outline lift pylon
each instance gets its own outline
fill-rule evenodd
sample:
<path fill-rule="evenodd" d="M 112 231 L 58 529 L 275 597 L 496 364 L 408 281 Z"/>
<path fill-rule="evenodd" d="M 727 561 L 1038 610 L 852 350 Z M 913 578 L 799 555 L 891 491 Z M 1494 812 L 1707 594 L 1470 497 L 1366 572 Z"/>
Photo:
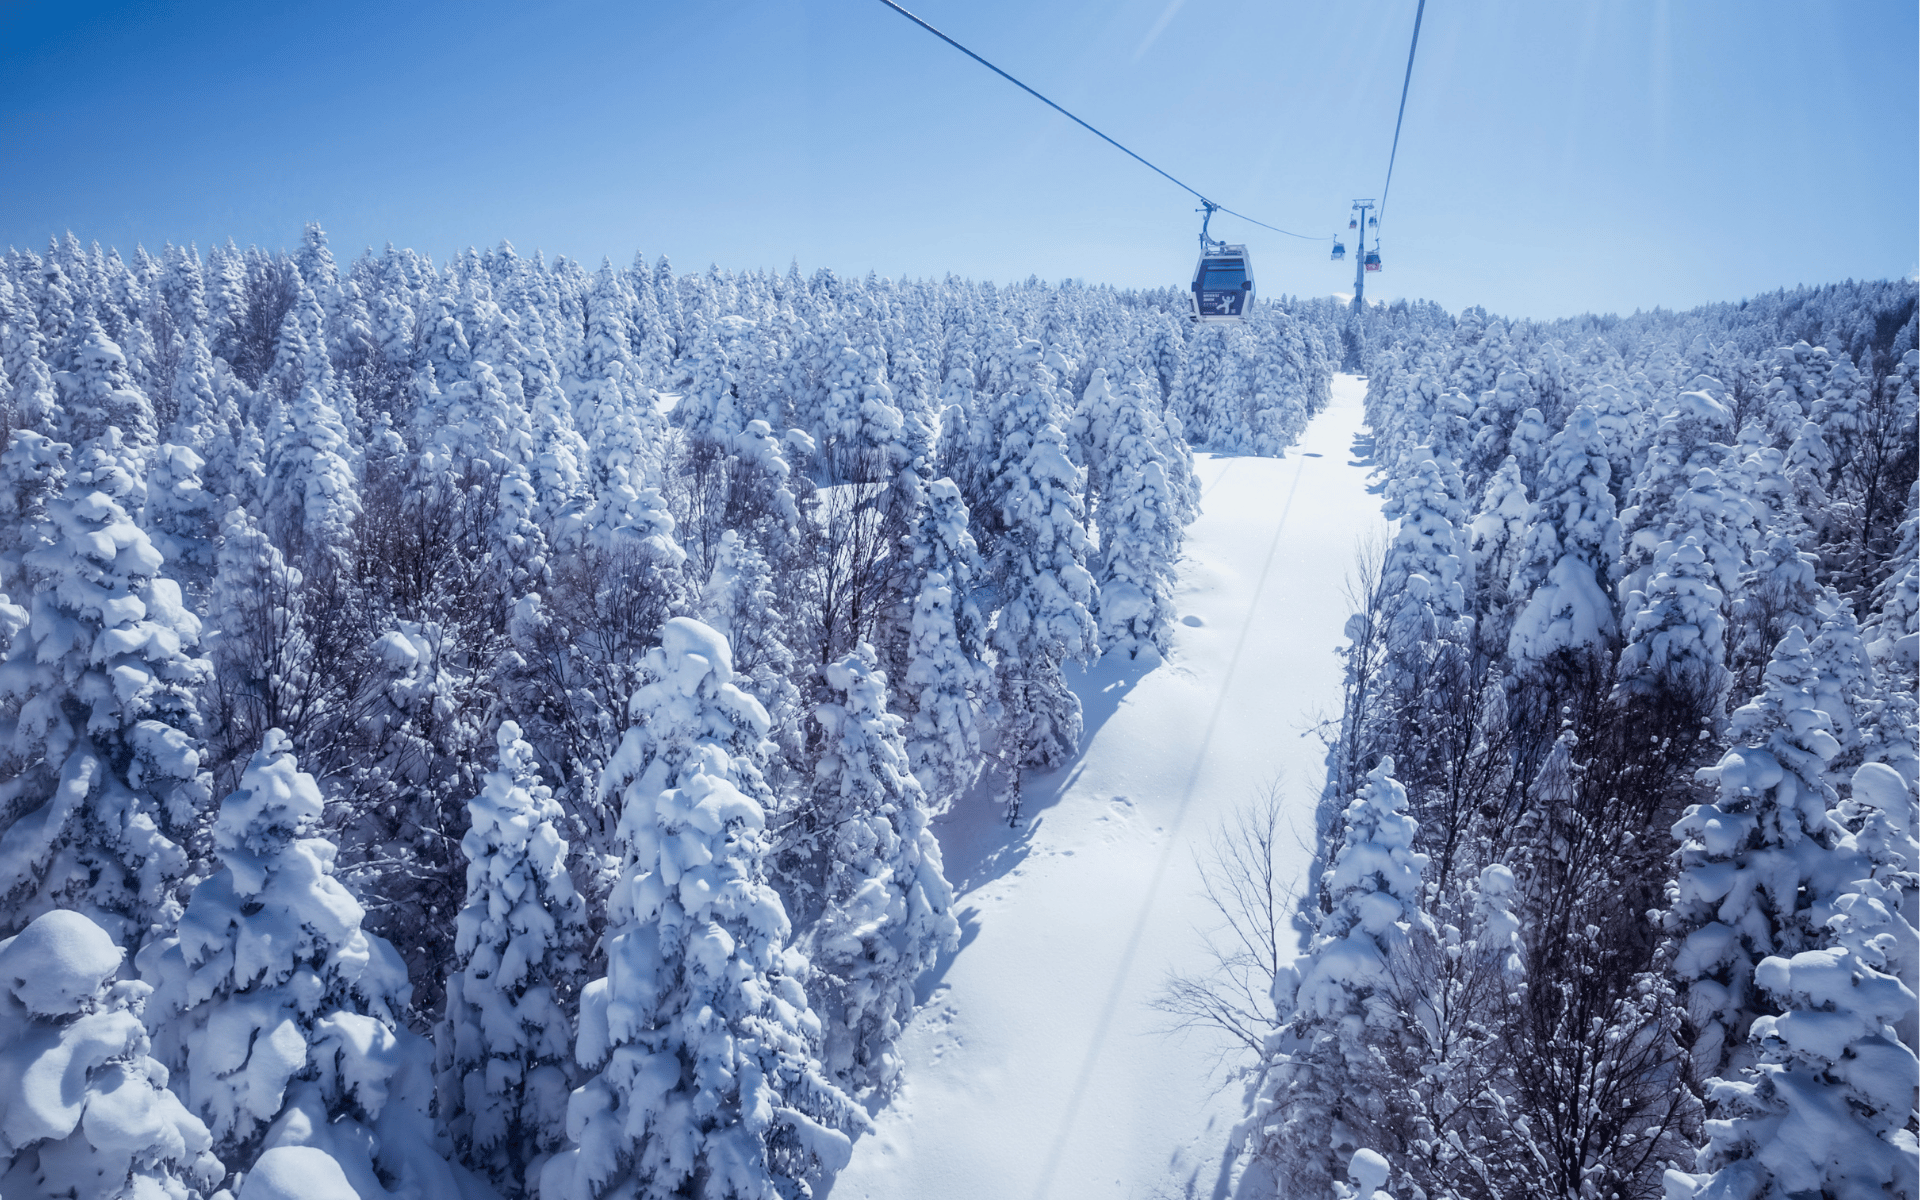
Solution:
<path fill-rule="evenodd" d="M 1354 216 L 1351 226 L 1357 229 L 1359 238 L 1356 250 L 1356 271 L 1353 307 L 1355 312 L 1361 312 L 1364 300 L 1364 276 L 1368 269 L 1379 269 L 1377 225 L 1375 228 L 1375 250 L 1372 255 L 1368 255 L 1366 237 L 1369 226 L 1369 213 L 1377 206 L 1373 199 L 1356 199 L 1353 203 Z"/>

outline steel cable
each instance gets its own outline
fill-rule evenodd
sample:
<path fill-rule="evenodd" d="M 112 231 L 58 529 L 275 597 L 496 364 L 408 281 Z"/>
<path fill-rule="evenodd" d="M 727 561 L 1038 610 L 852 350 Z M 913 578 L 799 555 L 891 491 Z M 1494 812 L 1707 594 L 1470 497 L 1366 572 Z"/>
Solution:
<path fill-rule="evenodd" d="M 893 0 L 880 0 L 880 2 L 1055 110 L 1061 114 L 1202 201 L 1211 208 L 1277 233 L 1303 240 L 1326 241 L 1330 238 L 1300 234 L 1273 226 L 1214 202 L 1202 193 L 1140 155 L 957 41 Z"/>

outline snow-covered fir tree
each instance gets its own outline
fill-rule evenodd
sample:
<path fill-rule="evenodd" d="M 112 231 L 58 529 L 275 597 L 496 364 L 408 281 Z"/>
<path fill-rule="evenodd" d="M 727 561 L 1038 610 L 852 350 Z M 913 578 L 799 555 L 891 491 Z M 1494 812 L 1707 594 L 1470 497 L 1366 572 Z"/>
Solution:
<path fill-rule="evenodd" d="M 119 943 L 135 947 L 178 914 L 175 886 L 187 867 L 182 845 L 207 802 L 210 785 L 201 763 L 198 693 L 210 674 L 208 663 L 192 654 L 201 624 L 183 605 L 180 587 L 163 573 L 163 558 L 128 514 L 141 497 L 140 462 L 122 431 L 152 431 L 151 408 L 126 373 L 124 357 L 90 318 L 78 322 L 59 379 L 65 435 L 77 439 L 72 448 L 29 430 L 16 431 L 0 463 L 13 528 L 5 567 L 31 620 L 15 633 L 0 672 L 0 745 L 10 762 L 0 801 L 9 823 L 0 834 L 0 887 L 13 930 L 51 907 L 71 908 L 102 924 Z"/>
<path fill-rule="evenodd" d="M 1754 969 L 1767 955 L 1795 953 L 1816 946 L 1836 887 L 1850 864 L 1840 847 L 1846 831 L 1830 814 L 1834 790 L 1825 782 L 1826 765 L 1840 750 L 1827 715 L 1815 707 L 1818 678 L 1806 640 L 1796 628 L 1783 639 L 1767 669 L 1766 692 L 1735 713 L 1731 731 L 1735 747 L 1699 776 L 1719 790 L 1716 801 L 1690 806 L 1672 831 L 1680 843 L 1678 876 L 1664 921 L 1679 944 L 1673 969 L 1686 990 L 1689 1015 L 1697 1030 L 1693 1052 L 1695 1068 L 1703 1077 L 1735 1064 L 1755 1015 L 1765 1010 L 1753 987 Z"/>
<path fill-rule="evenodd" d="M 997 679 L 1001 711 L 999 757 L 1007 770 L 1010 814 L 1019 819 L 1018 781 L 1023 770 L 1055 767 L 1078 749 L 1083 720 L 1079 700 L 1067 687 L 1061 669 L 1067 661 L 1086 662 L 1097 656 L 1097 587 L 1085 564 L 1090 546 L 1084 522 L 1084 470 L 1074 465 L 1058 423 L 1064 406 L 1040 343 L 1028 338 L 1016 349 L 1009 389 L 995 400 L 993 416 L 997 447 L 991 483 L 995 521 L 991 568 L 1001 605 L 990 639 L 999 656 Z"/>
<path fill-rule="evenodd" d="M 985 571 L 968 528 L 969 513 L 959 488 L 951 478 L 932 481 L 925 490 L 924 506 L 908 541 L 912 562 L 921 579 L 914 602 L 908 665 L 902 690 L 911 705 L 912 719 L 906 735 L 909 760 L 920 785 L 937 806 L 943 806 L 967 791 L 980 773 L 980 709 L 992 683 L 984 666 L 985 624 L 974 598 L 974 587 Z"/>
<path fill-rule="evenodd" d="M 814 710 L 824 742 L 815 777 L 810 818 L 820 830 L 815 853 L 823 863 L 822 912 L 811 933 L 813 967 L 822 983 L 818 1000 L 827 1023 L 824 1062 L 831 1075 L 851 1092 L 897 1087 L 903 1063 L 894 1046 L 914 1009 L 914 984 L 940 953 L 956 947 L 959 933 L 952 890 L 943 873 L 940 848 L 929 827 L 929 800 L 909 767 L 902 731 L 904 720 L 888 711 L 888 689 L 871 646 L 864 645 L 822 671 L 831 699 Z"/>
<path fill-rule="evenodd" d="M 344 552 L 352 523 L 362 511 L 358 483 L 349 457 L 351 450 L 335 377 L 318 324 L 318 308 L 310 301 L 289 313 L 280 334 L 276 359 L 262 390 L 268 406 L 262 428 L 265 446 L 262 504 L 268 528 L 280 544 L 295 547 L 300 554 L 336 557 Z"/>
<path fill-rule="evenodd" d="M 568 1101 L 569 1146 L 544 1164 L 540 1185 L 542 1200 L 595 1200 L 603 1196 L 666 1197 L 692 1192 L 722 1200 L 796 1192 L 845 1165 L 852 1149 L 845 1130 L 862 1128 L 865 1114 L 823 1073 L 818 1056 L 819 1022 L 803 992 L 807 961 L 789 945 L 791 923 L 766 874 L 768 791 L 757 766 L 769 728 L 765 709 L 734 684 L 730 648 L 715 631 L 689 618 L 672 618 L 661 631 L 662 643 L 648 653 L 631 707 L 635 719 L 601 785 L 620 800 L 620 875 L 610 899 L 605 949 L 609 973 L 583 989 L 575 1054 L 589 1078 Z"/>
<path fill-rule="evenodd" d="M 1093 516 L 1099 530 L 1096 577 L 1098 591 L 1101 650 L 1136 657 L 1144 650 L 1159 655 L 1170 643 L 1173 613 L 1171 583 L 1189 513 L 1188 497 L 1178 493 L 1167 464 L 1167 433 L 1156 415 L 1144 375 L 1137 373 L 1115 385 L 1104 368 L 1094 368 L 1072 424 L 1086 448 Z"/>
<path fill-rule="evenodd" d="M 155 989 L 147 1013 L 157 1056 L 173 1070 L 176 1091 L 211 1130 L 216 1150 L 231 1169 L 243 1169 L 259 1151 L 285 1145 L 312 1145 L 332 1156 L 360 1191 L 384 1178 L 432 1197 L 457 1197 L 462 1190 L 430 1114 L 433 1098 L 433 1047 L 402 1024 L 410 994 L 405 964 L 388 943 L 362 929 L 363 907 L 332 874 L 337 847 L 312 833 L 325 805 L 313 777 L 300 770 L 283 734 L 270 730 L 235 790 L 223 800 L 211 831 L 219 869 L 197 885 L 173 936 L 149 943 L 139 956 L 140 974 Z"/>
<path fill-rule="evenodd" d="M 1611 572 L 1619 556 L 1620 530 L 1610 486 L 1611 474 L 1597 411 L 1583 405 L 1571 414 L 1564 429 L 1550 443 L 1530 516 L 1526 544 L 1515 570 L 1511 593 L 1524 604 L 1512 626 L 1510 654 L 1520 663 L 1542 664 L 1565 652 L 1577 654 L 1601 649 L 1617 630 L 1617 619 L 1609 590 Z"/>
<path fill-rule="evenodd" d="M 1527 518 L 1530 506 L 1517 459 L 1509 454 L 1486 487 L 1479 511 L 1473 516 L 1466 532 L 1468 548 L 1467 594 L 1471 612 L 1480 627 L 1486 644 L 1498 647 L 1506 645 L 1513 608 L 1509 590 L 1519 555 L 1525 545 Z"/>
<path fill-rule="evenodd" d="M 1393 1007 L 1387 996 L 1398 964 L 1410 953 L 1413 940 L 1437 933 L 1422 903 L 1422 877 L 1430 859 L 1412 848 L 1419 825 L 1407 811 L 1406 789 L 1393 777 L 1394 763 L 1388 757 L 1378 763 L 1344 813 L 1341 845 L 1320 885 L 1329 901 L 1302 962 L 1281 972 L 1274 986 L 1274 1000 L 1286 1023 L 1270 1040 L 1253 1118 L 1253 1153 L 1269 1162 L 1282 1185 L 1302 1194 L 1328 1191 L 1342 1160 L 1362 1147 L 1386 1102 L 1372 1070 L 1373 1046 L 1393 1045 Z"/>
<path fill-rule="evenodd" d="M 441 1109 L 461 1160 L 509 1194 L 524 1193 L 543 1159 L 565 1144 L 567 1098 L 573 1083 L 571 1014 L 587 948 L 587 917 L 567 870 L 568 845 L 555 826 L 565 815 L 540 777 L 533 752 L 513 722 L 503 721 L 498 731 L 499 764 L 468 806 L 472 821 L 461 845 L 468 862 L 466 902 L 458 919 L 458 969 L 448 985 L 446 1019 L 441 1031 Z"/>
<path fill-rule="evenodd" d="M 125 953 L 104 930 L 79 913 L 57 909 L 40 915 L 14 936 L 0 941 L 0 1059 L 8 1068 L 0 1086 L 0 1186 L 6 1196 L 29 1200 L 194 1200 L 213 1191 L 225 1174 L 205 1124 L 186 1110 L 169 1086 L 169 1071 L 153 1057 L 142 1017 L 152 989 L 142 982 L 117 979 Z"/>
<path fill-rule="evenodd" d="M 727 639 L 734 655 L 737 683 L 768 709 L 771 738 L 779 748 L 782 765 L 798 763 L 804 758 L 804 710 L 801 690 L 795 682 L 796 655 L 786 642 L 786 621 L 779 596 L 775 593 L 773 567 L 756 545 L 731 528 L 722 533 L 713 568 L 700 598 L 699 618 Z"/>
<path fill-rule="evenodd" d="M 1754 981 L 1780 1011 L 1756 1018 L 1749 1036 L 1758 1061 L 1737 1076 L 1712 1080 L 1707 1091 L 1724 1117 L 1709 1122 L 1696 1176 L 1669 1173 L 1667 1194 L 1713 1200 L 1736 1197 L 1865 1196 L 1920 1197 L 1920 1150 L 1911 1127 L 1920 1097 L 1920 1060 L 1915 1057 L 1914 1040 L 1920 1001 L 1912 988 L 1915 945 L 1920 939 L 1901 904 L 1916 859 L 1915 808 L 1906 782 L 1883 764 L 1868 764 L 1855 773 L 1851 788 L 1861 827 L 1847 845 L 1867 874 L 1842 886 L 1818 946 L 1764 958 L 1754 970 Z"/>

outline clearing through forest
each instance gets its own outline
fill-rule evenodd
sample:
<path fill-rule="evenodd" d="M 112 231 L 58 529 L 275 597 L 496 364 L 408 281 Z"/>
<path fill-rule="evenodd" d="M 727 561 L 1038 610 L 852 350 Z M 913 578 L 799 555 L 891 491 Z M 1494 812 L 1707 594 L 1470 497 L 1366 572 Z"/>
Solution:
<path fill-rule="evenodd" d="M 1298 889 L 1307 882 L 1325 747 L 1310 723 L 1339 715 L 1342 664 L 1335 655 L 1350 608 L 1343 589 L 1359 540 L 1390 531 L 1368 489 L 1362 378 L 1335 375 L 1331 402 L 1283 459 L 1196 456 L 1204 498 L 1180 568 L 1177 642 L 1165 663 L 1108 661 L 1072 678 L 1088 719 L 1081 755 L 1062 770 L 1027 782 L 1024 827 L 1010 831 L 999 809 L 977 794 L 935 825 L 959 899 L 963 944 L 922 987 L 925 1005 L 902 1039 L 907 1081 L 830 1191 L 834 1200 L 1048 1200 L 1224 1196 L 1223 1156 L 1229 1131 L 1242 1114 L 1242 1088 L 1221 1069 L 1247 1057 L 1216 1032 L 1171 1033 L 1171 1018 L 1151 1005 L 1170 970 L 1197 971 L 1206 960 L 1200 934 L 1219 923 L 1202 898 L 1196 859 L 1232 811 L 1280 778 L 1299 837 L 1282 841 L 1280 878 Z"/>

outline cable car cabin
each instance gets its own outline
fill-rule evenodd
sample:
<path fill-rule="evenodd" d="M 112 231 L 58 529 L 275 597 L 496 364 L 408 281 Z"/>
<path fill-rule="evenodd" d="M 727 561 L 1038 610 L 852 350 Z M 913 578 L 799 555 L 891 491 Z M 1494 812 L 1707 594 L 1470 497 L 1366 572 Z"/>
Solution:
<path fill-rule="evenodd" d="M 1331 257 L 1333 261 L 1343 261 L 1346 254 L 1346 248 L 1343 243 L 1336 239 L 1333 243 Z"/>
<path fill-rule="evenodd" d="M 1202 255 L 1196 268 L 1192 288 L 1195 320 L 1203 322 L 1232 322 L 1240 320 L 1251 311 L 1255 294 L 1250 259 L 1243 245 L 1217 244 Z"/>
<path fill-rule="evenodd" d="M 1380 255 L 1374 251 L 1370 251 L 1365 254 L 1364 263 L 1365 270 L 1369 272 L 1377 272 L 1381 270 L 1381 262 Z"/>

